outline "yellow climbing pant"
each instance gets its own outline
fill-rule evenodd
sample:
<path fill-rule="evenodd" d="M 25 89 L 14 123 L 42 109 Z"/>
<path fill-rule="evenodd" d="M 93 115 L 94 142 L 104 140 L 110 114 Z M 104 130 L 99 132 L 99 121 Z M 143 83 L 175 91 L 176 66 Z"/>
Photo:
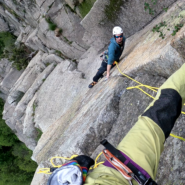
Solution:
<path fill-rule="evenodd" d="M 163 146 L 165 139 L 164 133 L 160 127 L 152 120 L 148 117 L 144 116 L 139 116 L 138 120 L 129 132 L 123 139 L 120 143 L 117 148 L 127 155 L 129 157 L 136 163 L 146 171 L 147 171 L 150 176 L 155 180 L 156 175 L 159 162 L 160 156 L 163 150 Z M 129 185 L 128 181 L 116 170 L 112 168 L 105 166 L 101 164 L 88 175 L 86 180 L 85 185 Z M 159 89 L 156 97 L 146 110 L 148 110 L 153 107 L 155 102 L 159 99 L 161 94 L 161 90 L 166 89 L 171 89 L 175 90 L 182 99 L 182 103 L 181 108 L 185 102 L 185 63 L 181 68 L 168 79 Z M 137 181 L 132 181 L 133 185 L 137 185 Z"/>

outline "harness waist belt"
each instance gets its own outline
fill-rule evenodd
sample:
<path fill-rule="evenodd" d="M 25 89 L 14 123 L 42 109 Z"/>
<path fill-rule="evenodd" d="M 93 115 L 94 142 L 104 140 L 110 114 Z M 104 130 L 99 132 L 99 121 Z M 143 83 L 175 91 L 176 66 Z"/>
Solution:
<path fill-rule="evenodd" d="M 110 144 L 107 140 L 104 140 L 100 142 L 102 145 L 116 157 L 125 165 L 132 171 L 135 177 L 134 179 L 139 183 L 137 184 L 144 185 L 157 185 L 157 183 L 153 180 L 152 179 L 148 173 L 133 161 L 126 155 L 122 152 L 118 150 Z M 104 161 L 106 162 L 102 165 L 104 165 L 108 167 L 111 167 L 115 169 L 108 161 Z"/>

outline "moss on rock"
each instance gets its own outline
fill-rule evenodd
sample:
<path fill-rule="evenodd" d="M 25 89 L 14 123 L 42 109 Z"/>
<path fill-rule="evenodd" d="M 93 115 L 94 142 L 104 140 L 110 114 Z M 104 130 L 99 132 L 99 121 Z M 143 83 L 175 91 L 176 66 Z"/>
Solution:
<path fill-rule="evenodd" d="M 96 0 L 85 0 L 79 5 L 78 6 L 79 10 L 82 17 L 85 17 L 89 12 L 93 6 Z"/>
<path fill-rule="evenodd" d="M 110 0 L 110 1 L 109 5 L 106 5 L 105 7 L 105 11 L 104 9 L 106 18 L 107 19 L 112 22 L 114 22 L 117 18 L 118 14 L 121 9 L 122 5 L 123 7 L 125 3 L 129 1 L 127 0 Z"/>

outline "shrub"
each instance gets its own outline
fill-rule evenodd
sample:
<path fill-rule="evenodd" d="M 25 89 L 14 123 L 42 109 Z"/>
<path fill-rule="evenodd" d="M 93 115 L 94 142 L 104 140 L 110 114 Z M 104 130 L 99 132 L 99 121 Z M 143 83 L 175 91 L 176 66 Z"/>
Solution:
<path fill-rule="evenodd" d="M 94 4 L 96 0 L 85 0 L 78 6 L 81 16 L 84 17 L 88 14 Z"/>
<path fill-rule="evenodd" d="M 57 25 L 56 24 L 52 22 L 50 18 L 45 18 L 46 22 L 48 23 L 49 29 L 49 30 L 54 31 L 57 27 Z"/>
<path fill-rule="evenodd" d="M 38 141 L 42 135 L 43 134 L 41 130 L 37 128 L 36 127 L 37 132 L 37 136 L 36 141 Z"/>
<path fill-rule="evenodd" d="M 11 51 L 13 49 L 15 41 L 16 41 L 16 36 L 15 36 L 9 32 L 0 32 L 0 45 L 1 49 L 0 50 L 1 51 L 0 54 L 0 58 L 4 57 L 3 56 L 3 52 L 5 50 Z"/>
<path fill-rule="evenodd" d="M 5 58 L 6 58 L 12 62 L 12 66 L 16 68 L 18 70 L 25 69 L 27 66 L 30 58 L 29 56 L 32 51 L 31 49 L 27 47 L 23 44 L 20 44 L 20 46 L 17 46 L 14 44 L 16 40 L 16 37 L 12 34 L 8 32 L 0 32 L 0 59 Z"/>
<path fill-rule="evenodd" d="M 21 70 L 26 68 L 29 62 L 29 54 L 31 53 L 31 49 L 27 48 L 24 44 L 22 44 L 18 47 L 15 46 L 10 52 L 6 51 L 5 52 L 5 58 L 8 58 L 11 62 L 12 60 L 12 66 L 16 68 L 17 70 Z"/>

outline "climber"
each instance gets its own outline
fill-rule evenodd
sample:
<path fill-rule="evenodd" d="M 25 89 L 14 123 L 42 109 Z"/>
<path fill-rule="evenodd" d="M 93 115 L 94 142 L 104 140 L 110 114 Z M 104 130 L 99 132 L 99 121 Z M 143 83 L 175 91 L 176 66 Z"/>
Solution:
<path fill-rule="evenodd" d="M 119 155 L 120 155 L 127 160 L 123 163 L 131 169 L 134 175 L 132 175 L 133 179 L 127 180 L 107 161 L 103 164 L 100 165 L 90 173 L 87 175 L 88 168 L 93 164 L 93 161 L 88 157 L 79 156 L 79 157 L 73 159 L 82 169 L 74 166 L 66 165 L 58 169 L 60 173 L 56 173 L 51 176 L 48 182 L 48 185 L 60 185 L 58 184 L 68 185 L 72 184 L 77 185 L 82 185 L 83 182 L 86 185 L 127 185 L 131 184 L 135 185 L 142 184 L 148 185 L 152 185 L 156 184 L 153 180 L 155 179 L 159 162 L 160 156 L 163 150 L 165 141 L 168 137 L 174 125 L 176 120 L 181 113 L 181 109 L 185 102 L 185 64 L 170 77 L 167 80 L 159 89 L 157 94 L 155 98 L 146 109 L 143 114 L 139 117 L 137 122 L 119 144 L 116 151 L 119 150 Z M 83 171 L 84 168 L 87 171 Z M 82 173 L 84 178 L 82 179 Z"/>
<path fill-rule="evenodd" d="M 109 78 L 110 74 L 110 69 L 114 67 L 115 66 L 114 61 L 116 61 L 118 62 L 121 55 L 123 51 L 125 43 L 125 37 L 123 35 L 123 31 L 121 27 L 117 26 L 113 28 L 113 38 L 111 38 L 110 43 L 108 47 L 108 52 L 106 52 L 106 51 L 102 54 L 106 56 L 104 57 L 103 58 L 103 62 L 102 60 L 101 66 L 98 70 L 96 74 L 93 78 L 93 82 L 89 84 L 89 88 L 91 88 L 97 83 L 99 79 L 103 77 L 103 74 L 106 70 L 107 72 L 107 76 L 106 74 L 107 79 Z"/>

